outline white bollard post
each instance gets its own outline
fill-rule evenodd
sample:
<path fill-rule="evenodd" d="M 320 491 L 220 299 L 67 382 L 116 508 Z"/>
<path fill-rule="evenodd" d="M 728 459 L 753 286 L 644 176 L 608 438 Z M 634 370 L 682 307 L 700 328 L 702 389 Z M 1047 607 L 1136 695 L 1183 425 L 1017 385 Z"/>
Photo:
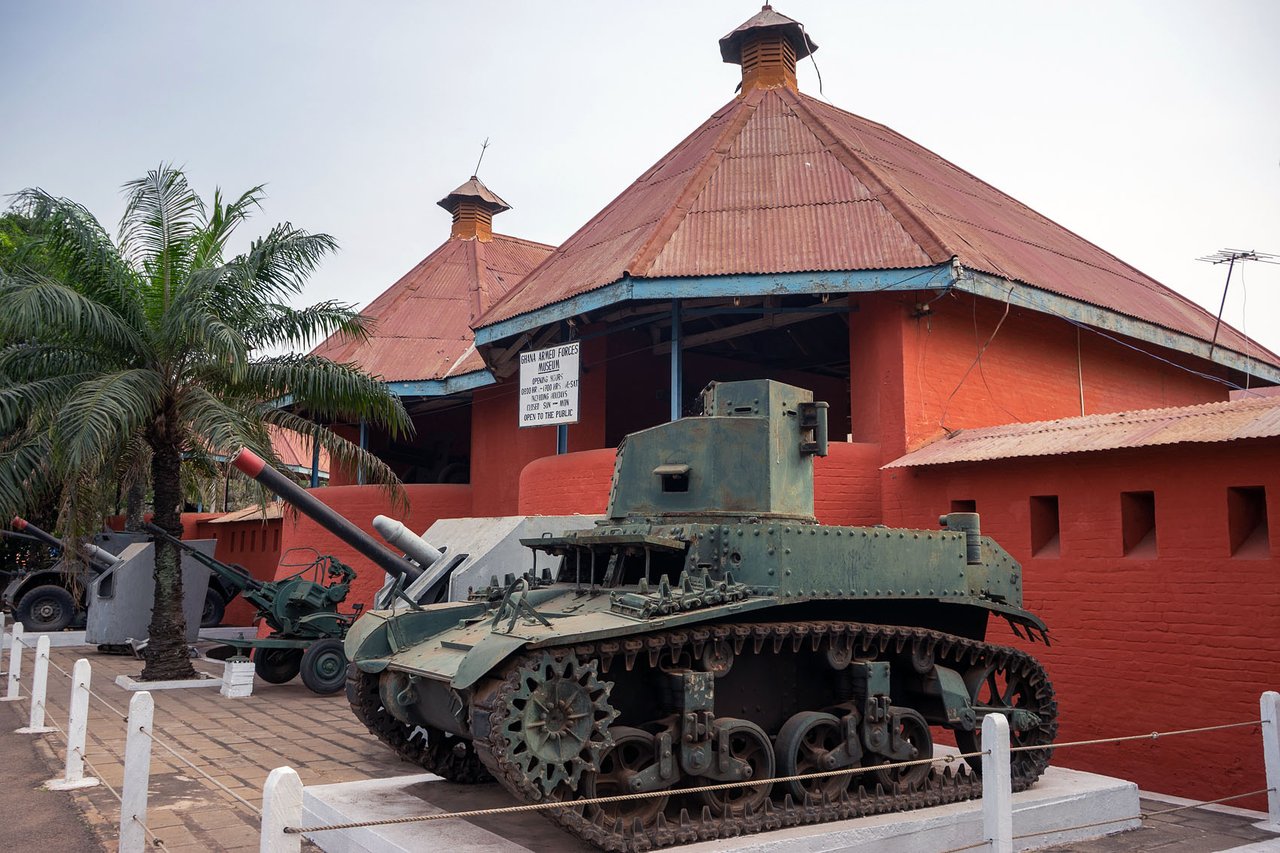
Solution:
<path fill-rule="evenodd" d="M 280 767 L 271 771 L 264 786 L 260 842 L 260 853 L 301 853 L 302 834 L 286 834 L 283 829 L 288 826 L 301 826 L 303 812 L 303 785 L 297 772 L 289 767 Z"/>
<path fill-rule="evenodd" d="M 21 673 L 21 659 L 23 643 L 23 626 L 21 622 L 15 622 L 11 635 L 11 639 L 9 659 L 7 693 L 0 701 L 11 702 L 20 700 L 19 680 Z"/>
<path fill-rule="evenodd" d="M 0 612 L 0 665 L 3 665 L 3 661 L 4 653 L 8 648 L 10 644 L 10 638 L 6 626 L 7 618 L 7 614 Z M 0 675 L 4 675 L 7 671 L 0 668 Z"/>
<path fill-rule="evenodd" d="M 129 704 L 120 815 L 119 853 L 141 853 L 148 847 L 145 830 L 149 779 L 149 770 L 152 741 L 154 703 L 150 692 L 140 691 L 133 696 Z"/>
<path fill-rule="evenodd" d="M 984 837 L 991 842 L 991 853 L 1014 853 L 1012 834 L 1012 804 L 1009 727 L 1007 719 L 1002 714 L 990 713 L 983 718 L 981 744 L 985 753 L 982 757 L 983 790 L 982 799 Z"/>
<path fill-rule="evenodd" d="M 67 734 L 68 740 L 63 777 L 46 783 L 46 787 L 52 790 L 72 790 L 99 785 L 99 780 L 93 777 L 85 777 L 83 773 L 90 693 L 91 667 L 86 658 L 77 660 L 73 668 Z"/>
<path fill-rule="evenodd" d="M 16 733 L 27 734 L 40 734 L 56 731 L 53 727 L 45 726 L 46 703 L 50 649 L 50 639 L 48 635 L 40 635 L 37 642 L 30 699 L 29 721 L 27 726 L 15 730 Z"/>
<path fill-rule="evenodd" d="M 1268 805 L 1268 820 L 1254 825 L 1259 828 L 1280 833 L 1280 692 L 1266 691 L 1260 697 L 1264 759 Z"/>

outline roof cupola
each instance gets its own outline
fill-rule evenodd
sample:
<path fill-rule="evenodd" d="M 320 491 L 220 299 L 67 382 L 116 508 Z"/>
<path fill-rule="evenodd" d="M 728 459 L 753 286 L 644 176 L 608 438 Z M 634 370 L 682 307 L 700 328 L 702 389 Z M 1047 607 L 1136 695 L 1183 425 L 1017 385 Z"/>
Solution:
<path fill-rule="evenodd" d="M 485 186 L 475 175 L 437 203 L 450 212 L 453 218 L 451 239 L 473 239 L 482 242 L 491 242 L 493 238 L 492 225 L 492 216 L 510 209 L 509 205 Z"/>
<path fill-rule="evenodd" d="M 796 62 L 817 50 L 818 46 L 805 32 L 802 24 L 775 11 L 766 3 L 761 11 L 719 41 L 723 61 L 742 65 L 742 91 L 744 95 L 751 90 L 786 87 L 797 91 Z"/>

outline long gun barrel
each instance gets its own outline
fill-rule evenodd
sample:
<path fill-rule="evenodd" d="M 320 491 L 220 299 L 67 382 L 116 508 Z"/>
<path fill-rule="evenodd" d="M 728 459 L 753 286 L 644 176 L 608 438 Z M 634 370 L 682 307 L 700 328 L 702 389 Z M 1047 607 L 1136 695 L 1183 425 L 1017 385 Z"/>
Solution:
<path fill-rule="evenodd" d="M 269 466 L 256 454 L 246 448 L 241 448 L 232 458 L 232 463 L 241 471 L 266 487 L 393 576 L 404 578 L 407 585 L 421 575 L 421 570 L 412 563 L 394 554 L 356 526 L 285 476 Z"/>
<path fill-rule="evenodd" d="M 11 523 L 15 529 L 32 537 L 53 548 L 62 549 L 63 545 L 61 540 L 44 530 L 20 517 L 15 516 Z M 91 561 L 103 569 L 111 568 L 122 562 L 120 558 L 101 548 L 90 543 L 82 544 L 82 550 Z"/>
<path fill-rule="evenodd" d="M 263 587 L 263 582 L 254 578 L 242 569 L 228 565 L 196 549 L 149 521 L 142 526 L 154 536 L 174 544 L 182 551 L 240 590 L 257 590 Z"/>

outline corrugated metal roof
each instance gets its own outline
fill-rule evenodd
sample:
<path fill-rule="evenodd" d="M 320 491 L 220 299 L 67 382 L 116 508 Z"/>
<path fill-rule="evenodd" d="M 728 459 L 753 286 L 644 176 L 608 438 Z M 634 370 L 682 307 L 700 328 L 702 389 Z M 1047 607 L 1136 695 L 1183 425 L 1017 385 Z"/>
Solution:
<path fill-rule="evenodd" d="M 934 266 L 958 258 L 963 265 L 1207 340 L 1213 335 L 1213 315 L 1108 253 L 894 131 L 786 88 L 753 89 L 722 108 L 566 241 L 544 263 L 479 319 L 478 327 L 492 325 L 618 281 L 625 276 L 643 277 L 833 271 Z M 1280 359 L 1224 324 L 1218 345 L 1280 364 Z"/>
<path fill-rule="evenodd" d="M 1280 397 L 1259 396 L 1186 407 L 1128 411 L 1047 421 L 963 430 L 935 441 L 887 464 L 885 468 L 912 467 L 1024 457 L 1043 456 L 1187 443 L 1209 443 L 1248 439 L 1280 437 Z"/>
<path fill-rule="evenodd" d="M 551 246 L 494 233 L 492 241 L 450 238 L 360 312 L 375 323 L 368 339 L 360 341 L 337 335 L 329 337 L 312 352 L 339 362 L 354 363 L 367 372 L 389 381 L 414 381 L 439 379 L 484 367 L 482 360 L 464 358 L 473 349 L 474 335 L 470 326 L 493 301 L 502 297 L 552 251 Z"/>
<path fill-rule="evenodd" d="M 248 521 L 262 521 L 283 518 L 283 503 L 279 501 L 273 501 L 267 504 L 265 508 L 255 505 L 235 511 L 228 512 L 216 518 L 209 519 L 207 523 L 214 524 L 221 524 Z"/>

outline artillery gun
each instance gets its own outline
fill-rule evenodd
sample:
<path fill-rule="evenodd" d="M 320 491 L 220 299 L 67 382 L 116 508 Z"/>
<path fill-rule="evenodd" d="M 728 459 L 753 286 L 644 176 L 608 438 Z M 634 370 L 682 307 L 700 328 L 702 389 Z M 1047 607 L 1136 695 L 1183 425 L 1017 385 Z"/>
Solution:
<path fill-rule="evenodd" d="M 282 685 L 300 674 L 304 684 L 317 694 L 330 694 L 342 690 L 347 664 L 342 645 L 346 632 L 361 608 L 358 604 L 351 613 L 340 613 L 338 608 L 345 600 L 357 572 L 333 556 L 320 555 L 286 578 L 269 582 L 258 580 L 241 566 L 224 563 L 193 548 L 156 525 L 146 523 L 145 529 L 155 537 L 175 544 L 188 555 L 204 566 L 226 586 L 232 588 L 257 609 L 257 615 L 272 629 L 268 637 L 223 640 L 224 646 L 211 652 L 211 657 L 224 658 L 237 654 L 253 658 L 257 675 L 269 683 Z"/>
<path fill-rule="evenodd" d="M 949 731 L 964 753 L 977 750 L 984 716 L 1006 716 L 1014 745 L 1041 748 L 1013 753 L 1014 790 L 1032 785 L 1048 764 L 1057 727 L 1057 701 L 1043 667 L 1025 651 L 984 643 L 989 618 L 1005 618 L 1019 637 L 1048 641 L 1045 623 L 1022 607 L 1022 568 L 981 531 L 977 513 L 949 513 L 934 531 L 821 525 L 813 513 L 813 457 L 827 454 L 826 407 L 802 389 L 764 380 L 711 384 L 703 393 L 704 413 L 629 435 L 618 449 L 607 514 L 594 528 L 523 541 L 528 547 L 562 557 L 557 572 L 512 574 L 462 601 L 427 606 L 405 603 L 364 613 L 347 633 L 348 699 L 358 718 L 401 756 L 456 782 L 494 778 L 521 801 L 564 801 L 567 807 L 541 812 L 574 834 L 604 849 L 641 849 L 980 797 L 979 762 L 969 770 L 934 764 L 894 765 L 933 756 L 934 732 Z M 846 774 L 716 790 L 708 786 L 844 769 Z M 625 793 L 651 793 L 650 797 L 584 807 L 572 801 Z"/>
<path fill-rule="evenodd" d="M 62 553 L 63 541 L 21 517 L 15 517 L 11 523 L 17 532 L 3 531 L 4 535 L 28 538 L 41 543 L 58 555 L 51 567 L 16 573 L 9 579 L 3 594 L 3 602 L 28 631 L 55 632 L 84 622 L 89 604 L 87 592 L 92 578 L 120 564 L 119 555 L 129 544 L 146 540 L 142 533 L 106 531 L 95 534 L 91 541 L 81 544 L 83 561 Z M 213 627 L 220 624 L 226 604 L 234 597 L 235 591 L 218 583 L 211 583 L 205 598 L 201 627 Z"/>
<path fill-rule="evenodd" d="M 255 672 L 266 681 L 281 684 L 301 672 L 305 684 L 317 693 L 333 693 L 343 688 L 347 664 L 341 641 L 356 614 L 339 614 L 335 608 L 345 599 L 356 572 L 332 556 L 322 556 L 313 565 L 324 563 L 334 583 L 327 586 L 303 578 L 311 566 L 287 579 L 270 584 L 247 579 L 258 586 L 243 591 L 274 631 L 270 638 L 231 641 L 231 645 L 254 650 Z M 418 597 L 433 602 L 442 595 L 455 560 L 441 560 L 442 552 L 407 530 L 401 523 L 380 515 L 374 520 L 375 528 L 415 558 L 397 556 L 249 450 L 241 449 L 232 459 L 233 464 L 384 569 L 396 580 L 387 591 L 388 600 L 398 597 L 416 607 L 418 603 L 404 596 L 404 588 L 427 572 L 433 572 L 419 585 L 425 591 Z M 223 565 L 220 570 L 205 559 L 215 574 L 232 569 Z"/>

